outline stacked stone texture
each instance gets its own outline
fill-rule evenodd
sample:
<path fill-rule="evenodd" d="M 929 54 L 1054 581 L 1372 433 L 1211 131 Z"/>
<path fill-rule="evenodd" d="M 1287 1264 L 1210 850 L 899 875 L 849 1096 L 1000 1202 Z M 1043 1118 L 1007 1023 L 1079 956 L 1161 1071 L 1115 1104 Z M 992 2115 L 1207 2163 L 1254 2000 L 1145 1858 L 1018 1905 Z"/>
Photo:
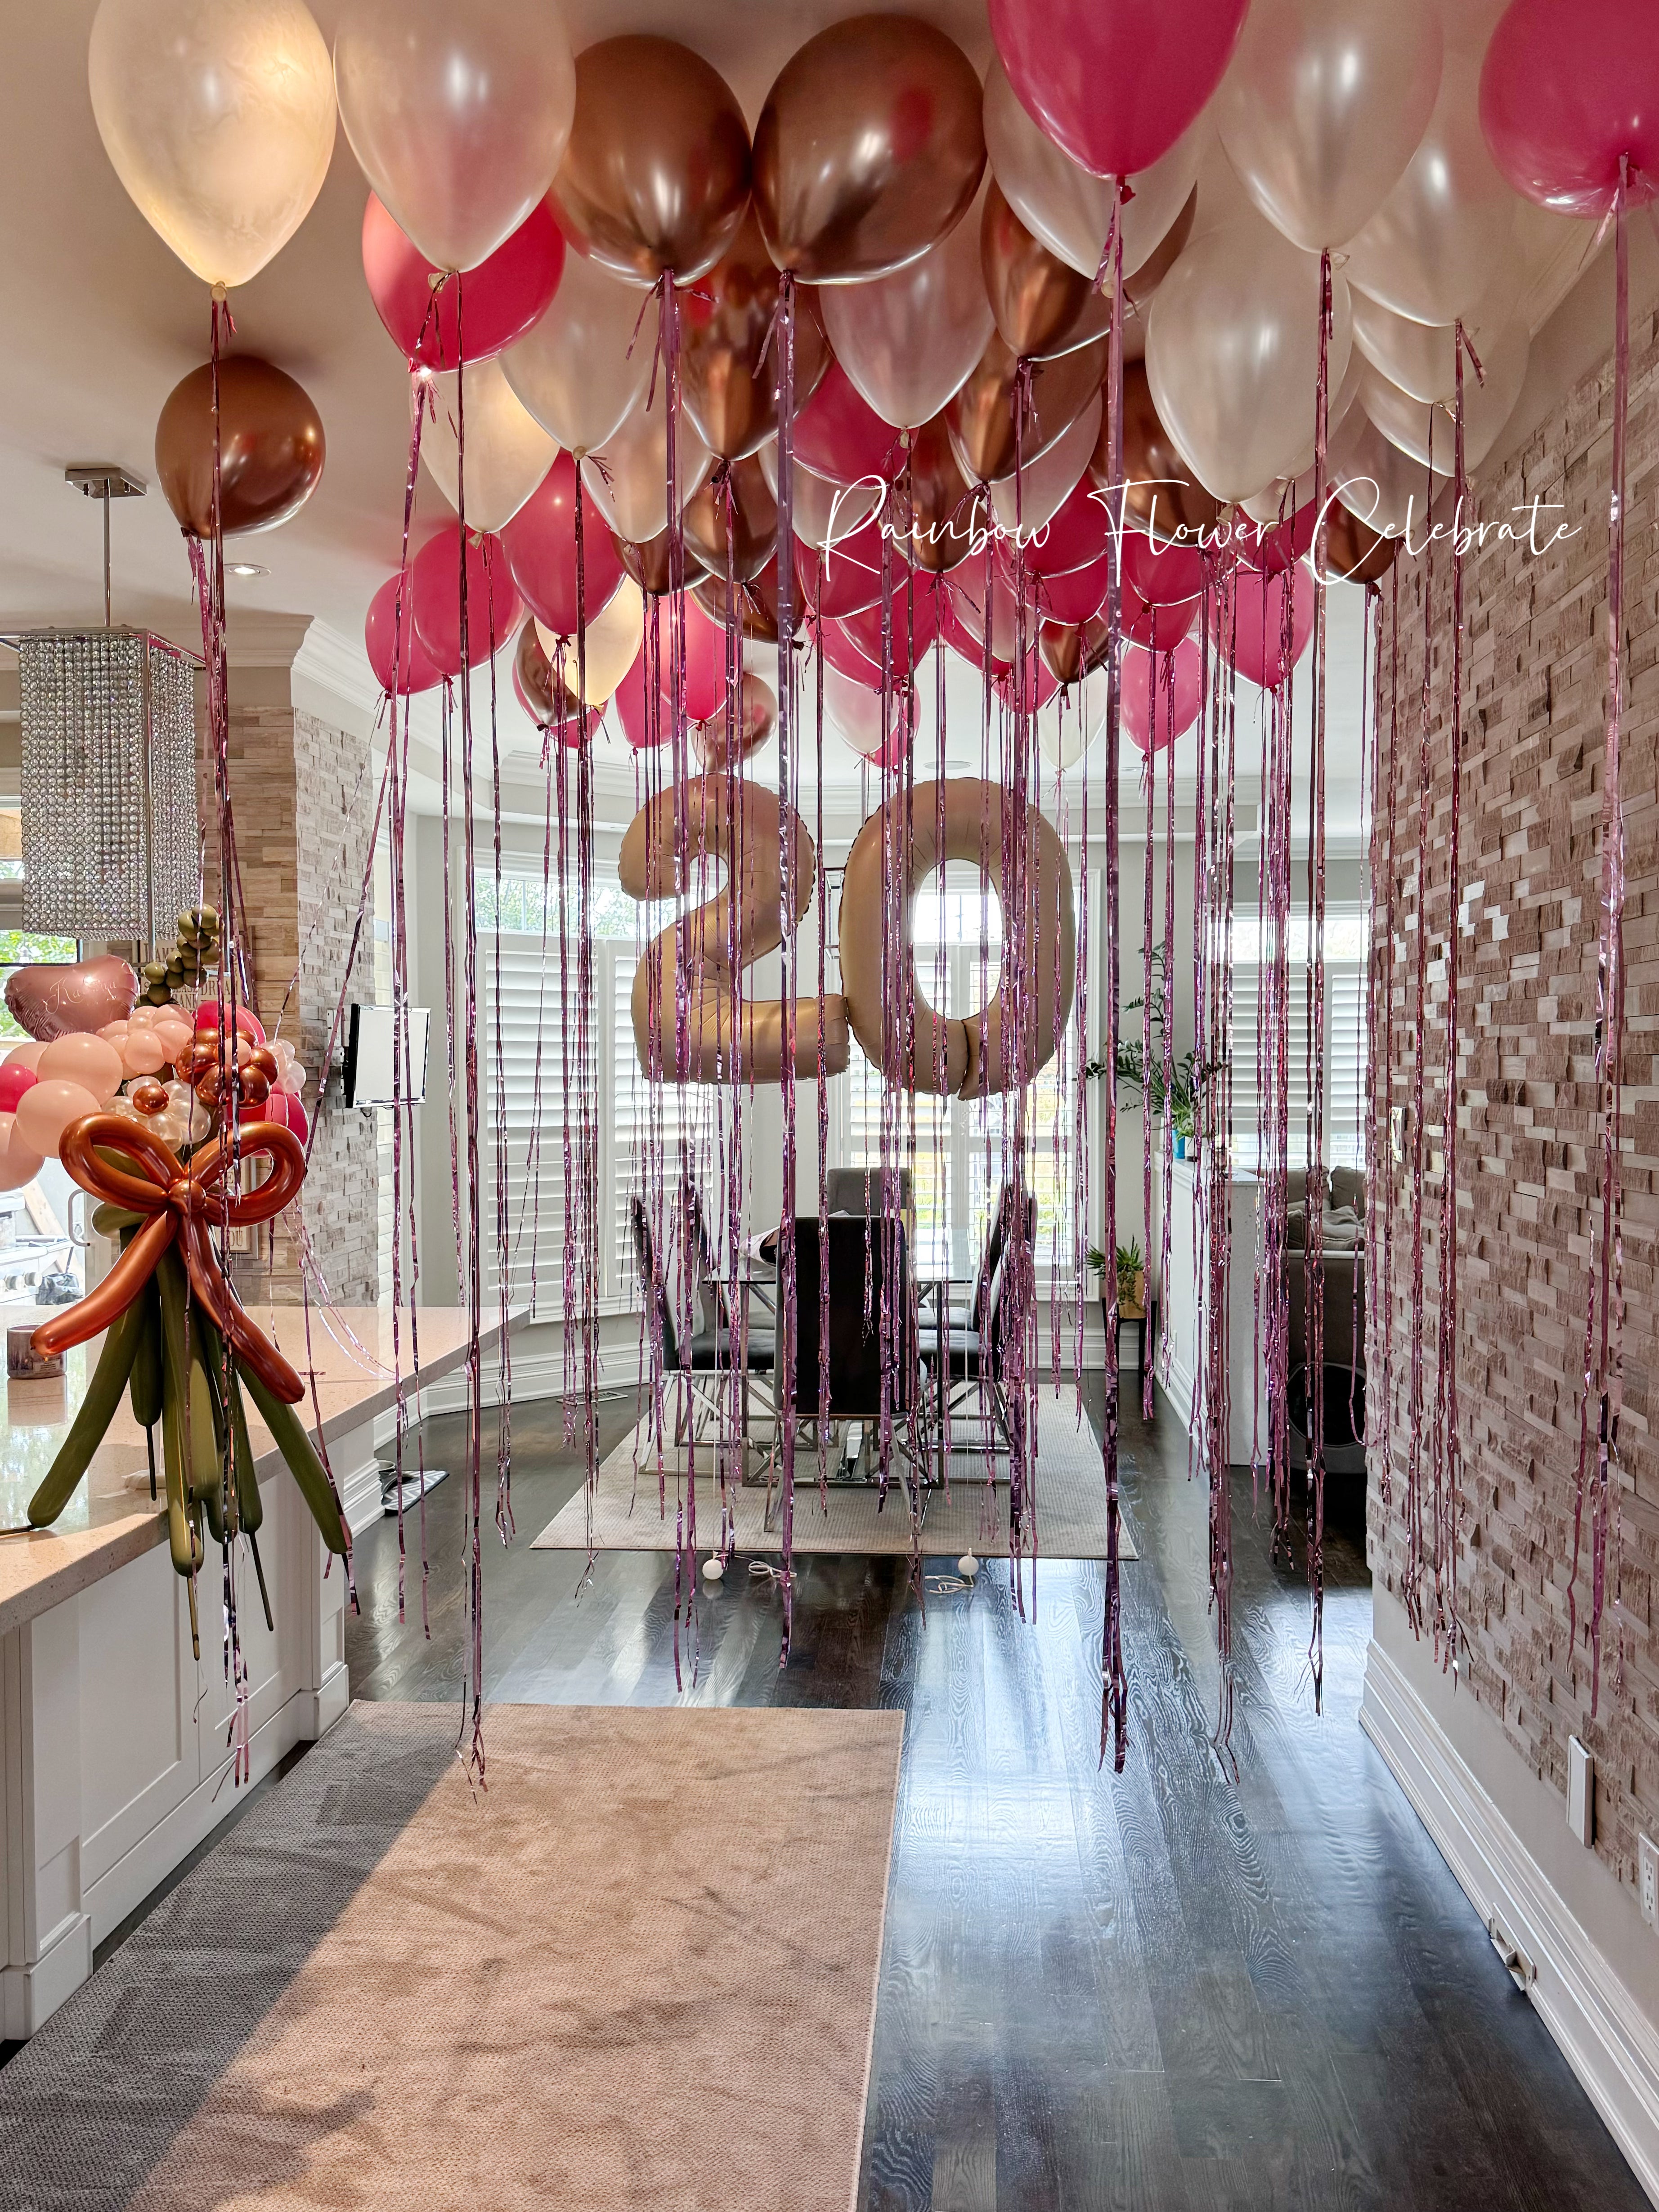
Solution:
<path fill-rule="evenodd" d="M 1522 540 L 1470 550 L 1464 568 L 1466 625 L 1458 1013 L 1457 1372 L 1462 1462 L 1456 1554 L 1462 1679 L 1540 1777 L 1565 1793 L 1569 1735 L 1577 1733 L 1596 1758 L 1596 1850 L 1623 1881 L 1635 1880 L 1637 1830 L 1659 1837 L 1659 1465 L 1649 1413 L 1659 1325 L 1654 1274 L 1659 1216 L 1659 354 L 1654 319 L 1633 330 L 1628 426 L 1623 798 L 1628 859 L 1623 1174 L 1624 1394 L 1598 1708 L 1591 1718 L 1589 1497 L 1585 1497 L 1573 1640 L 1569 1610 L 1591 1229 L 1601 1206 L 1595 1056 L 1607 665 L 1607 564 L 1613 399 L 1611 365 L 1578 386 L 1475 498 L 1483 521 L 1512 520 Z M 1407 1595 L 1408 1383 L 1413 1328 L 1409 1114 L 1418 1039 L 1425 1050 L 1425 1152 L 1433 1163 L 1425 1218 L 1423 1481 L 1427 1491 L 1437 1378 L 1449 828 L 1450 556 L 1444 544 L 1397 565 L 1382 586 L 1377 726 L 1386 785 L 1391 761 L 1398 820 L 1392 864 L 1378 870 L 1392 891 L 1394 1066 L 1372 1051 L 1374 1103 L 1384 1133 L 1403 1111 L 1405 1164 L 1390 1166 L 1392 1402 L 1386 1427 L 1390 1499 L 1374 1462 L 1368 1510 L 1373 1571 L 1395 1596 Z M 1419 851 L 1419 757 L 1425 632 L 1431 653 L 1429 837 Z M 1415 981 L 1419 915 L 1429 930 L 1429 1004 L 1419 1010 Z M 1540 546 L 1564 523 L 1573 534 L 1537 555 L 1524 540 L 1534 499 Z M 1432 1626 L 1432 1565 L 1422 1584 L 1426 1631 Z M 1389 935 L 1379 913 L 1373 957 L 1384 963 Z"/>

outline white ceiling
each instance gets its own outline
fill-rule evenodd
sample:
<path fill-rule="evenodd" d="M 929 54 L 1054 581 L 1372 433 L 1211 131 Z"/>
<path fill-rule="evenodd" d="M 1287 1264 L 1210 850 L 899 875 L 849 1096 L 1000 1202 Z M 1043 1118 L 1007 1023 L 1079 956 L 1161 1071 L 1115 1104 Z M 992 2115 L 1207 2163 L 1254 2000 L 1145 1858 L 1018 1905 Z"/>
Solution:
<path fill-rule="evenodd" d="M 168 391 L 207 353 L 206 293 L 133 209 L 105 157 L 89 109 L 84 58 L 96 0 L 15 1 L 7 11 L 7 67 L 0 76 L 0 223 L 6 275 L 0 361 L 0 629 L 100 618 L 100 523 L 98 507 L 64 483 L 67 463 L 108 459 L 153 480 L 153 425 Z M 313 618 L 306 656 L 347 690 L 371 688 L 360 643 L 367 602 L 397 560 L 406 454 L 406 372 L 370 302 L 360 269 L 359 230 L 367 188 L 342 131 L 322 195 L 296 238 L 256 280 L 234 295 L 238 349 L 267 356 L 301 379 L 319 407 L 329 440 L 325 475 L 307 508 L 282 531 L 236 542 L 271 573 L 228 586 L 233 622 L 283 630 L 281 616 Z M 808 34 L 847 11 L 831 0 L 711 0 L 694 9 L 674 0 L 566 0 L 575 46 L 625 29 L 658 30 L 693 42 L 726 75 L 752 120 L 779 66 Z M 197 632 L 183 546 L 159 490 L 113 508 L 114 617 L 189 639 Z M 1358 793 L 1358 594 L 1336 593 L 1333 604 L 1332 826 L 1346 828 Z M 950 758 L 965 767 L 979 759 L 978 684 L 972 671 L 951 663 Z M 990 52 L 981 0 L 923 0 L 915 9 L 948 29 L 981 69 Z M 537 812 L 532 730 L 507 697 L 502 740 L 518 766 L 509 811 Z M 624 817 L 633 780 L 623 746 L 607 738 L 601 746 L 601 778 Z M 855 803 L 860 764 L 837 743 L 825 777 Z M 422 518 L 428 530 L 448 514 L 434 488 L 423 482 Z M 335 0 L 312 0 L 325 37 L 334 29 Z"/>

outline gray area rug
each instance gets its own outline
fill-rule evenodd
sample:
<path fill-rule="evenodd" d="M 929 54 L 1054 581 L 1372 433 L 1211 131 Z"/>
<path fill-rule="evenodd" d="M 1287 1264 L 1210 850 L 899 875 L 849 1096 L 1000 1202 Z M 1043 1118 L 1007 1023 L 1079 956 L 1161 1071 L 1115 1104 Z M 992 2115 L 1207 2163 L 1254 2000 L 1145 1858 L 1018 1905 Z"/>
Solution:
<path fill-rule="evenodd" d="M 847 2212 L 856 2188 L 903 1718 L 899 1713 L 502 1706 L 486 1715 L 487 1790 L 475 1790 L 456 1762 L 454 1707 L 359 1705 L 220 1843 L 0 2075 L 0 2197 L 9 2212 L 327 2212 L 409 2206 L 428 2212 L 623 2212 L 636 2206 Z"/>
<path fill-rule="evenodd" d="M 1080 1421 L 1073 1392 L 1045 1392 L 1039 1420 L 1035 1493 L 1036 1551 L 1040 1558 L 1103 1560 L 1107 1553 L 1107 1511 L 1102 1451 L 1085 1416 Z M 659 1499 L 657 1455 L 643 1422 L 599 1466 L 593 1513 L 593 1548 L 601 1551 L 674 1551 L 687 1487 L 685 1452 L 664 1454 L 664 1498 Z M 896 1480 L 890 1481 L 885 1501 L 873 1486 L 832 1483 L 826 1509 L 817 1490 L 816 1455 L 810 1449 L 797 1459 L 793 1546 L 801 1554 L 908 1555 L 914 1547 L 908 1506 Z M 1006 1461 L 958 1454 L 952 1458 L 949 1492 L 927 1491 L 921 1542 L 927 1557 L 1009 1556 L 1009 1491 Z M 765 1487 L 731 1486 L 738 1553 L 779 1554 L 782 1543 L 775 1493 L 769 1528 Z M 720 1541 L 720 1502 L 711 1448 L 703 1447 L 694 1455 L 699 1550 L 708 1550 Z M 586 1500 L 580 1490 L 535 1539 L 532 1549 L 587 1550 Z M 767 1454 L 765 1437 L 750 1449 L 750 1466 L 763 1474 Z M 1126 1524 L 1120 1521 L 1120 1556 L 1136 1557 Z"/>

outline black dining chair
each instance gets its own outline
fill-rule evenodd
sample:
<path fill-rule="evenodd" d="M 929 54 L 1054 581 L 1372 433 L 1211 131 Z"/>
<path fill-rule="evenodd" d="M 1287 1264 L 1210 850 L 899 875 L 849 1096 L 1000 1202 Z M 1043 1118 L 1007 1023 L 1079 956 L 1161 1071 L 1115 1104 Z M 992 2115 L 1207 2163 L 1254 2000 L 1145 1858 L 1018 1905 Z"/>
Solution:
<path fill-rule="evenodd" d="M 1036 1195 L 1006 1185 L 999 1211 L 1002 1224 L 999 1250 L 981 1304 L 977 1325 L 938 1327 L 921 1332 L 920 1357 L 933 1384 L 928 1399 L 941 1431 L 939 1441 L 951 1450 L 996 1454 L 1013 1448 L 1013 1413 L 1006 1385 L 1012 1313 L 1021 1302 L 1012 1297 L 1016 1270 L 1034 1267 L 1037 1210 Z M 955 1424 L 975 1401 L 982 1441 L 958 1443 L 953 1439 Z"/>
<path fill-rule="evenodd" d="M 681 1375 L 692 1395 L 717 1417 L 725 1410 L 717 1382 L 738 1369 L 736 1338 L 718 1303 L 710 1297 L 690 1214 L 685 1212 L 681 1237 L 681 1265 L 691 1270 L 690 1332 L 678 1325 L 670 1279 L 643 1201 L 636 1195 L 629 1200 L 629 1224 L 641 1294 L 661 1342 L 663 1378 Z M 771 1329 L 750 1328 L 743 1349 L 742 1427 L 746 1437 L 750 1379 L 770 1372 L 775 1357 L 775 1336 Z M 676 1441 L 683 1441 L 688 1407 L 682 1402 L 676 1413 Z"/>

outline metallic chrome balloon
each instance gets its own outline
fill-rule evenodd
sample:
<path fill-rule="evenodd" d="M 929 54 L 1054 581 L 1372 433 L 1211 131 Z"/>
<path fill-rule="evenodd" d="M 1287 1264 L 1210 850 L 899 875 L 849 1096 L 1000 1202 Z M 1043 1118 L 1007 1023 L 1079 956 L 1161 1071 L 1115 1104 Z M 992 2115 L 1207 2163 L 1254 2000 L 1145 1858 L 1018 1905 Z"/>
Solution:
<path fill-rule="evenodd" d="M 979 366 L 946 410 L 953 451 L 964 476 L 973 482 L 987 482 L 1013 471 L 1018 451 L 1023 462 L 1035 460 L 1061 436 L 1100 387 L 1106 367 L 1107 344 L 1104 339 L 1033 367 L 1030 378 L 1031 408 L 1017 447 L 1015 421 L 1018 362 L 1000 336 L 994 337 Z"/>
<path fill-rule="evenodd" d="M 742 582 L 758 574 L 772 557 L 776 544 L 779 510 L 758 460 L 752 458 L 719 468 L 688 502 L 683 514 L 685 545 L 710 575 L 724 578 L 730 570 Z"/>
<path fill-rule="evenodd" d="M 779 279 L 751 206 L 735 240 L 712 270 L 681 296 L 681 374 L 684 406 L 709 447 L 719 458 L 735 461 L 756 452 L 776 431 L 780 347 L 769 340 L 778 299 Z M 798 296 L 794 334 L 794 392 L 797 407 L 808 399 L 829 366 L 830 348 L 807 291 Z"/>
<path fill-rule="evenodd" d="M 316 406 L 299 382 L 270 363 L 251 356 L 233 356 L 219 363 L 220 522 L 224 535 L 273 528 L 295 514 L 313 491 L 324 468 L 326 442 Z M 205 363 L 180 380 L 163 405 L 156 428 L 155 460 L 161 488 L 182 530 L 202 539 L 211 538 L 214 441 L 212 368 Z"/>
<path fill-rule="evenodd" d="M 1041 356 L 1076 321 L 1090 293 L 1090 280 L 1060 259 L 1031 234 L 994 179 L 986 197 L 980 234 L 981 267 L 991 309 L 1000 336 L 1016 356 Z"/>
<path fill-rule="evenodd" d="M 980 80 L 959 47 L 934 27 L 903 15 L 865 15 L 833 24 L 799 48 L 774 83 L 757 126 L 754 153 L 754 194 L 769 249 L 777 264 L 811 282 L 853 283 L 901 268 L 953 229 L 973 201 L 985 163 Z"/>

